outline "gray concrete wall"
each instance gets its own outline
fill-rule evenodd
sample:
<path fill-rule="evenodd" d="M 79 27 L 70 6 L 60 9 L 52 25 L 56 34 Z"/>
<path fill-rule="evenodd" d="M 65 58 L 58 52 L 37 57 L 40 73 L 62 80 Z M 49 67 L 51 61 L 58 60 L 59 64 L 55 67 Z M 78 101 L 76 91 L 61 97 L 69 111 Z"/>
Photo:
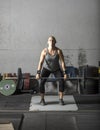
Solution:
<path fill-rule="evenodd" d="M 70 65 L 71 64 L 77 67 L 82 64 L 86 64 L 98 66 L 98 62 L 100 59 L 100 7 L 100 0 L 0 0 L 0 73 L 9 72 L 16 72 L 18 67 L 22 67 L 23 72 L 29 72 L 35 75 L 40 55 L 42 49 L 47 46 L 47 40 L 50 35 L 54 35 L 57 40 L 57 46 L 62 49 L 65 57 L 66 65 Z"/>

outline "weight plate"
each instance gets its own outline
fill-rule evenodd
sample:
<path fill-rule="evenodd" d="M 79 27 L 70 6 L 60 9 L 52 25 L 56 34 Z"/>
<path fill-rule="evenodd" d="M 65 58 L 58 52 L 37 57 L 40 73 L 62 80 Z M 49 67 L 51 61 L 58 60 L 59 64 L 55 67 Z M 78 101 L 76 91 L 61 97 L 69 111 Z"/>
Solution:
<path fill-rule="evenodd" d="M 30 80 L 31 79 L 24 79 L 24 88 L 22 89 L 26 90 L 29 90 Z"/>
<path fill-rule="evenodd" d="M 16 85 L 14 81 L 12 80 L 2 80 L 0 83 L 0 93 L 6 96 L 12 95 L 16 90 Z"/>
<path fill-rule="evenodd" d="M 19 93 L 22 89 L 23 87 L 23 79 L 22 72 L 21 68 L 18 68 L 18 72 L 17 75 L 18 73 L 18 78 L 16 84 L 16 88 Z"/>
<path fill-rule="evenodd" d="M 23 90 L 29 90 L 30 84 L 30 73 L 24 73 L 23 76 L 25 78 L 24 81 L 24 85 Z"/>

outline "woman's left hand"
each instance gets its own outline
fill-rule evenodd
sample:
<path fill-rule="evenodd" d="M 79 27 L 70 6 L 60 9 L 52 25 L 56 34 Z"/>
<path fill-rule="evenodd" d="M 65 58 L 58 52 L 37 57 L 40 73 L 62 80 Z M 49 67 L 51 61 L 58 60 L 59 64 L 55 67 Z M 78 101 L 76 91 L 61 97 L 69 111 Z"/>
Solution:
<path fill-rule="evenodd" d="M 67 78 L 67 74 L 64 74 L 64 80 L 68 79 Z"/>

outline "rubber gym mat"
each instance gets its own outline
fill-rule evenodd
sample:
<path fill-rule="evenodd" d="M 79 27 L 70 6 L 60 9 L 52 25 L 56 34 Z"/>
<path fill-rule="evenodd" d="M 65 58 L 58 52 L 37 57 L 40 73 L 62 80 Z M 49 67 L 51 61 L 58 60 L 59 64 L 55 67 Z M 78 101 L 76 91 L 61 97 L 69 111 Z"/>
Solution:
<path fill-rule="evenodd" d="M 46 128 L 47 126 L 46 130 L 78 130 L 77 124 L 76 121 L 76 117 L 75 116 L 71 116 L 67 115 L 67 116 L 63 114 L 62 115 L 56 114 L 50 114 L 48 115 L 47 116 L 47 123 Z"/>
<path fill-rule="evenodd" d="M 34 130 L 68 130 L 66 129 L 71 130 L 78 130 L 77 128 L 76 117 L 73 115 L 68 115 L 64 113 L 56 112 L 49 112 L 51 113 L 45 112 L 35 112 L 33 113 L 26 113 L 25 116 L 22 127 L 22 130 L 29 130 L 27 129 Z"/>
<path fill-rule="evenodd" d="M 94 111 L 96 112 L 91 111 L 93 112 L 89 111 L 87 112 L 85 114 L 85 112 L 77 114 L 76 118 L 77 122 L 77 127 L 78 125 L 79 130 L 100 130 L 100 112 L 98 112 Z"/>
<path fill-rule="evenodd" d="M 30 102 L 32 95 L 30 94 L 18 94 L 20 95 L 16 95 L 6 96 L 0 95 L 0 111 L 2 111 L 7 110 L 5 111 L 10 110 L 14 110 L 12 111 L 19 110 L 29 110 Z"/>
<path fill-rule="evenodd" d="M 0 130 L 10 130 L 14 129 L 15 130 L 20 130 L 21 128 L 21 126 L 23 121 L 24 115 L 20 113 L 21 114 L 17 113 L 12 113 L 4 112 L 6 113 L 3 112 L 1 113 L 0 114 Z M 3 129 L 3 128 L 4 128 L 5 129 Z M 10 129 L 8 129 L 8 128 L 9 128 Z"/>
<path fill-rule="evenodd" d="M 40 96 L 33 96 L 31 100 L 29 111 L 77 111 L 78 109 L 77 104 L 75 102 L 73 95 L 65 95 L 64 98 L 65 105 L 63 105 L 63 106 L 59 104 L 59 96 L 55 96 L 51 95 L 48 96 L 47 94 L 45 97 L 46 105 L 45 106 L 41 106 L 40 103 Z"/>
<path fill-rule="evenodd" d="M 78 106 L 79 110 L 100 110 L 100 94 L 94 94 L 84 95 L 80 95 L 82 94 L 78 95 L 76 95 L 78 94 L 74 95 L 74 98 Z"/>

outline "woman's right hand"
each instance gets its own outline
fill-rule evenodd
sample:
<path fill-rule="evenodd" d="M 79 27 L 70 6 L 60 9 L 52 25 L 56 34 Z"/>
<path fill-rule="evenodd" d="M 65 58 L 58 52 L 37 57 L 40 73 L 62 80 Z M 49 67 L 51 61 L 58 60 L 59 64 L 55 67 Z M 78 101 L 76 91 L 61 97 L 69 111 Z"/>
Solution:
<path fill-rule="evenodd" d="M 40 74 L 36 74 L 36 79 L 40 79 Z"/>

